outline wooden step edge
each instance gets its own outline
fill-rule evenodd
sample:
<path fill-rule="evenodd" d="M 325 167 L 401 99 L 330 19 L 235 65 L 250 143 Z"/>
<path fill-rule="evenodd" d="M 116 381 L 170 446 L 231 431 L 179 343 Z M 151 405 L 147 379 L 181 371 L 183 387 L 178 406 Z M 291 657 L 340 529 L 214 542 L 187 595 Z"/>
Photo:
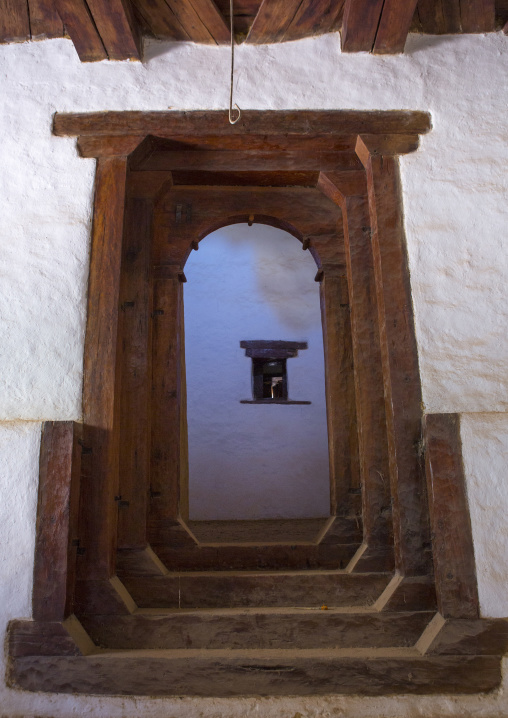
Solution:
<path fill-rule="evenodd" d="M 293 577 L 300 576 L 344 576 L 349 580 L 353 581 L 357 578 L 363 578 L 367 576 L 378 578 L 386 577 L 391 580 L 392 572 L 376 572 L 356 573 L 352 574 L 343 569 L 285 569 L 277 570 L 251 569 L 245 570 L 237 569 L 235 570 L 208 570 L 204 571 L 200 570 L 183 570 L 169 571 L 162 576 L 157 576 L 157 578 L 167 579 L 186 578 L 228 577 L 227 578 L 235 577 L 239 579 L 246 578 L 250 579 L 260 577 L 285 577 L 289 576 Z"/>
<path fill-rule="evenodd" d="M 422 658 L 421 654 L 412 647 L 357 648 L 272 648 L 211 649 L 195 648 L 167 649 L 106 649 L 96 648 L 93 653 L 86 655 L 92 659 L 98 656 L 112 660 L 126 658 L 143 658 L 147 659 L 156 658 L 193 660 L 198 659 L 232 662 L 239 660 L 256 660 L 260 661 L 302 659 L 321 660 L 352 659 L 373 660 L 387 658 L 395 659 Z"/>
<path fill-rule="evenodd" d="M 183 615 L 181 614 L 211 617 L 215 615 L 220 616 L 265 615 L 284 615 L 301 616 L 315 613 L 337 615 L 357 615 L 376 616 L 382 613 L 370 605 L 363 606 L 340 606 L 323 608 L 319 606 L 300 606 L 248 607 L 186 608 L 138 608 L 132 615 L 159 617 Z M 434 616 L 434 611 L 411 611 L 410 614 L 423 614 L 428 616 L 430 622 Z M 393 620 L 407 616 L 407 612 L 400 612 L 389 613 Z"/>
<path fill-rule="evenodd" d="M 470 619 L 466 618 L 445 618 L 440 613 L 436 613 L 415 645 L 416 650 L 422 655 L 477 655 L 504 656 L 508 651 L 508 619 L 502 618 L 493 619 L 485 618 Z"/>

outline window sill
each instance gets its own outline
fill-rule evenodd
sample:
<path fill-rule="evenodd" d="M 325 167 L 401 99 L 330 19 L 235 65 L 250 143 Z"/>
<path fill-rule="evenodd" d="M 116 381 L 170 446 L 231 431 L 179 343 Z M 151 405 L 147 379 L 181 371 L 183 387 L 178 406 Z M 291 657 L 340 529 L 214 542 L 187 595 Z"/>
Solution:
<path fill-rule="evenodd" d="M 256 400 L 240 400 L 240 403 L 245 404 L 273 404 L 296 405 L 308 405 L 312 403 L 309 401 L 286 400 L 282 399 L 258 399 Z"/>

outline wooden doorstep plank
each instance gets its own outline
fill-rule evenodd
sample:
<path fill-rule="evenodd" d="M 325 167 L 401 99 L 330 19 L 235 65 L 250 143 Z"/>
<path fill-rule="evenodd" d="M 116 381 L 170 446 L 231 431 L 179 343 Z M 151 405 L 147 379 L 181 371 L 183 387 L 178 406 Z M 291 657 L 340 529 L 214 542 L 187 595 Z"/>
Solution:
<path fill-rule="evenodd" d="M 344 0 L 303 0 L 282 38 L 285 42 L 299 39 L 313 35 L 319 35 L 331 31 L 343 9 L 344 5 Z"/>
<path fill-rule="evenodd" d="M 133 0 L 133 3 L 153 34 L 156 38 L 165 39 L 171 38 L 177 40 L 188 41 L 190 38 L 173 12 L 164 0 Z"/>
<path fill-rule="evenodd" d="M 72 612 L 76 562 L 81 448 L 78 443 L 82 433 L 82 426 L 71 421 L 63 422 L 44 422 L 40 450 L 38 500 L 35 547 L 34 582 L 32 601 L 33 618 L 37 621 L 61 621 Z"/>
<path fill-rule="evenodd" d="M 382 11 L 380 22 L 377 31 L 373 50 L 375 54 L 403 53 L 406 40 L 417 4 L 417 0 L 385 0 Z"/>
<path fill-rule="evenodd" d="M 141 34 L 134 17 L 131 5 L 125 0 L 87 0 L 87 3 L 110 60 L 141 60 L 142 46 Z"/>
<path fill-rule="evenodd" d="M 430 414 L 424 418 L 424 435 L 427 479 L 432 539 L 434 568 L 438 606 L 441 615 L 446 618 L 479 618 L 479 603 L 472 533 L 462 461 L 462 447 L 460 435 L 460 418 L 458 414 Z"/>
<path fill-rule="evenodd" d="M 476 33 L 491 32 L 495 30 L 495 0 L 460 0 L 460 9 L 462 33 Z"/>
<path fill-rule="evenodd" d="M 63 23 L 52 0 L 28 0 L 30 25 L 31 35 L 32 39 L 46 39 L 63 37 L 64 33 Z"/>
<path fill-rule="evenodd" d="M 189 0 L 165 0 L 184 29 L 190 40 L 194 42 L 208 44 L 216 44 L 215 40 L 193 5 Z"/>
<path fill-rule="evenodd" d="M 243 148 L 248 149 L 248 135 L 284 135 L 287 139 L 294 135 L 347 136 L 362 134 L 425 134 L 431 127 L 430 113 L 415 111 L 352 111 L 348 110 L 326 111 L 264 111 L 248 110 L 243 112 L 241 120 L 233 126 L 227 122 L 227 113 L 222 111 L 168 112 L 142 112 L 138 111 L 83 113 L 55 113 L 52 133 L 58 136 L 144 134 L 163 135 L 176 138 L 180 135 L 199 137 L 213 135 L 230 137 L 236 135 L 244 136 Z"/>
<path fill-rule="evenodd" d="M 56 8 L 82 62 L 93 62 L 103 60 L 108 58 L 107 53 L 90 13 L 89 9 L 84 0 L 54 0 Z"/>
<path fill-rule="evenodd" d="M 260 6 L 246 39 L 246 43 L 257 44 L 265 44 L 279 42 L 283 37 L 303 0 L 263 0 Z"/>
<path fill-rule="evenodd" d="M 190 2 L 199 16 L 202 22 L 214 40 L 218 44 L 226 44 L 230 43 L 230 30 L 226 22 L 224 17 L 213 0 L 190 0 Z"/>
<path fill-rule="evenodd" d="M 23 42 L 30 39 L 30 29 L 27 0 L 0 0 L 0 43 Z"/>
<path fill-rule="evenodd" d="M 452 34 L 461 32 L 460 4 L 460 0 L 418 0 L 418 13 L 423 32 L 430 34 Z"/>
<path fill-rule="evenodd" d="M 80 578 L 108 580 L 114 573 L 117 533 L 118 507 L 114 497 L 118 495 L 119 432 L 118 427 L 119 394 L 118 389 L 119 377 L 118 362 L 121 355 L 121 344 L 117 347 L 119 332 L 119 304 L 125 197 L 127 158 L 100 158 L 97 164 L 88 296 L 87 326 L 85 339 L 83 392 L 84 442 L 87 449 L 83 459 L 82 494 L 80 525 L 85 552 L 80 558 Z"/>
<path fill-rule="evenodd" d="M 344 7 L 344 11 L 341 38 L 342 38 L 341 45 L 342 52 L 358 52 L 362 51 L 371 52 L 373 48 L 384 2 L 386 0 L 346 0 Z"/>

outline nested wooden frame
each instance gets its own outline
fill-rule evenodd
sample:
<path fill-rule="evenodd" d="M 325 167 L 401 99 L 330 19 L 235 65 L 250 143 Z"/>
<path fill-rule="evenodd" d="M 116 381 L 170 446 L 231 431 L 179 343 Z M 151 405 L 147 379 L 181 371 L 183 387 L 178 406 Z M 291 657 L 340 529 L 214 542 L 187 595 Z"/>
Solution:
<path fill-rule="evenodd" d="M 132 168 L 134 163 L 153 155 L 154 137 L 173 143 L 167 151 L 192 144 L 196 162 L 217 160 L 219 173 L 231 162 L 237 168 L 239 151 L 251 160 L 256 172 L 268 165 L 278 172 L 311 175 L 316 187 L 341 209 L 346 267 L 322 264 L 317 277 L 321 282 L 328 384 L 337 382 L 341 391 L 352 392 L 358 430 L 358 471 L 362 488 L 363 542 L 349 564 L 348 571 L 394 567 L 406 601 L 412 592 L 432 584 L 432 558 L 440 612 L 445 616 L 470 617 L 479 615 L 471 535 L 460 456 L 457 416 L 425 417 L 427 483 L 422 465 L 422 404 L 403 224 L 397 156 L 417 149 L 419 134 L 431 128 L 428 115 L 418 112 L 245 112 L 242 123 L 229 128 L 222 113 L 115 113 L 55 116 L 54 132 L 58 135 L 77 135 L 82 156 L 97 157 L 97 166 L 84 371 L 81 500 L 76 530 L 65 519 L 58 537 L 60 558 L 55 567 L 42 548 L 35 558 L 34 618 L 59 622 L 74 611 L 128 612 L 130 599 L 116 578 L 118 547 L 125 550 L 124 563 L 137 551 L 147 558 L 147 541 L 183 545 L 189 540 L 180 522 L 186 511 L 173 482 L 161 512 L 152 512 L 148 524 L 139 521 L 137 534 L 121 510 L 146 501 L 146 493 L 127 497 L 119 489 L 120 471 L 131 458 L 122 454 L 122 416 L 147 411 L 146 376 L 135 375 L 128 390 L 142 403 L 122 405 L 129 392 L 121 392 L 124 327 L 134 320 L 128 315 L 134 301 L 151 302 L 147 279 L 153 266 L 153 347 L 182 370 L 181 311 L 182 262 L 147 262 L 138 240 L 151 231 L 151 217 L 167 187 L 156 169 L 141 179 Z M 41 480 L 56 452 L 61 452 L 70 468 L 77 463 L 72 426 L 47 426 Z M 340 407 L 329 410 L 329 439 L 338 461 L 351 460 L 351 436 L 344 430 Z M 184 403 L 182 396 L 164 416 L 172 418 L 160 430 L 181 433 Z M 53 490 L 41 481 L 38 538 L 41 546 L 48 531 L 44 496 Z M 162 456 L 159 472 L 164 481 L 167 464 L 182 466 L 182 441 L 172 441 L 173 456 Z M 352 151 L 362 166 L 336 169 L 329 156 Z M 76 479 L 62 467 L 68 491 L 47 501 L 74 503 Z M 158 347 L 156 321 L 171 322 L 174 342 Z M 153 395 L 174 399 L 174 387 L 167 392 L 162 374 Z M 351 344 L 336 341 L 350 323 Z M 144 456 L 135 455 L 139 466 L 149 461 L 148 448 Z M 247 221 L 251 214 L 244 211 L 232 219 Z M 345 485 L 331 481 L 337 495 Z M 151 498 L 158 498 L 152 475 Z M 136 354 L 136 335 L 131 333 L 132 349 Z M 77 553 L 77 582 L 72 578 Z M 51 590 L 43 579 L 53 575 Z M 53 446 L 59 431 L 65 438 Z M 432 486 L 430 507 L 426 485 Z M 354 384 L 349 370 L 353 358 Z M 336 507 L 341 498 L 331 495 Z M 127 431 L 136 431 L 135 421 Z"/>

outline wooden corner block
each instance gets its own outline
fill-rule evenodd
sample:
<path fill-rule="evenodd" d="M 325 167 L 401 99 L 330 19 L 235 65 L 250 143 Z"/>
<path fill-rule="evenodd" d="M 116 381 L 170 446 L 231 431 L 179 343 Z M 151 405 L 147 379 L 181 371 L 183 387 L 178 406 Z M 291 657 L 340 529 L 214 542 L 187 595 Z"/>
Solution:
<path fill-rule="evenodd" d="M 374 135 L 362 134 L 357 137 L 355 149 L 357 155 L 364 166 L 366 166 L 370 155 L 390 156 L 394 156 L 411 153 L 417 150 L 419 146 L 419 134 L 386 134 Z"/>
<path fill-rule="evenodd" d="M 86 158 L 92 158 L 118 156 L 129 156 L 145 139 L 144 135 L 118 135 L 116 136 L 79 136 L 77 142 L 78 150 L 81 157 Z"/>
<path fill-rule="evenodd" d="M 320 172 L 317 185 L 317 188 L 321 191 L 336 204 L 342 207 L 347 197 L 354 196 L 367 196 L 367 183 L 365 171 L 340 172 Z"/>

